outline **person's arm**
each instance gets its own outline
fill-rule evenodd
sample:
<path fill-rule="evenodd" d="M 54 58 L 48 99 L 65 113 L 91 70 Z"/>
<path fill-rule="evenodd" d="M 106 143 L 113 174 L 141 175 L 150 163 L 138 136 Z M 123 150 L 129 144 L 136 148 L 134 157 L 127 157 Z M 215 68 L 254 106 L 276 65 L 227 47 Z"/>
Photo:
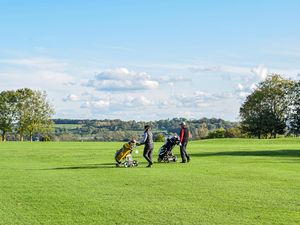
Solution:
<path fill-rule="evenodd" d="M 144 132 L 144 135 L 142 140 L 139 144 L 138 142 L 138 145 L 142 145 L 145 144 L 146 140 L 147 140 L 148 136 L 147 132 Z"/>
<path fill-rule="evenodd" d="M 181 129 L 180 134 L 180 138 L 179 145 L 181 145 L 183 140 L 184 134 L 184 129 Z"/>

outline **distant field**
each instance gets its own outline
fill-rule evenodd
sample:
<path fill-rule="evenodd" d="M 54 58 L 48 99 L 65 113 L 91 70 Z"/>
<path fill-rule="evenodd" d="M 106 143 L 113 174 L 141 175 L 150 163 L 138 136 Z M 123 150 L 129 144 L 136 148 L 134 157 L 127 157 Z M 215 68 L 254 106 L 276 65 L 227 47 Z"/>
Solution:
<path fill-rule="evenodd" d="M 83 125 L 81 124 L 55 124 L 54 123 L 53 128 L 59 128 L 63 129 L 64 128 L 68 130 L 71 129 L 81 128 Z"/>
<path fill-rule="evenodd" d="M 0 224 L 6 225 L 43 224 L 78 224 L 82 225 L 97 224 L 239 224 L 300 224 L 300 139 L 255 140 L 239 139 L 221 139 L 190 142 L 188 149 L 191 155 L 191 162 L 187 164 L 174 163 L 166 164 L 155 164 L 153 168 L 145 168 L 146 164 L 141 154 L 143 149 L 139 147 L 139 154 L 134 154 L 135 158 L 141 162 L 140 166 L 136 168 L 115 168 L 113 158 L 115 150 L 121 148 L 121 143 L 20 143 L 14 142 L 0 143 Z M 159 148 L 162 143 L 155 143 L 155 160 Z M 178 147 L 173 151 L 178 155 L 179 151 Z"/>

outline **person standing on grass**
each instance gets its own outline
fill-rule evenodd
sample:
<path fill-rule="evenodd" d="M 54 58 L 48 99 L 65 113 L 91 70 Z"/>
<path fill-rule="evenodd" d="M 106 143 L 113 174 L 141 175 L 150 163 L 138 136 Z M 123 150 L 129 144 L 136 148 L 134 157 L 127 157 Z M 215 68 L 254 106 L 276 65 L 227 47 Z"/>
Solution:
<path fill-rule="evenodd" d="M 145 145 L 144 150 L 144 151 L 143 155 L 145 159 L 146 159 L 148 163 L 147 167 L 151 168 L 153 164 L 152 157 L 152 155 L 154 147 L 153 139 L 153 135 L 151 131 L 150 125 L 145 125 L 145 129 L 142 141 L 136 145 Z"/>
<path fill-rule="evenodd" d="M 189 133 L 189 129 L 187 127 L 185 122 L 181 122 L 180 125 L 181 125 L 180 138 L 179 144 L 180 148 L 180 152 L 182 160 L 181 163 L 185 163 L 190 162 L 190 157 L 187 152 L 186 149 L 188 143 Z"/>

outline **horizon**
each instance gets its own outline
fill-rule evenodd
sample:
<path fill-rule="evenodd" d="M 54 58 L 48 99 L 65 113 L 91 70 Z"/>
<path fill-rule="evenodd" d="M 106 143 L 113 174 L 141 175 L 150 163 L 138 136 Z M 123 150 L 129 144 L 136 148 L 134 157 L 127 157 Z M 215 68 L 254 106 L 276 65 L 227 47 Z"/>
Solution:
<path fill-rule="evenodd" d="M 146 122 L 156 122 L 160 120 L 169 120 L 180 119 L 184 119 L 188 121 L 189 122 L 195 120 L 200 120 L 205 119 L 212 120 L 210 119 L 222 120 L 226 122 L 234 123 L 238 123 L 240 121 L 232 121 L 226 120 L 222 118 L 217 118 L 213 117 L 211 118 L 203 117 L 202 117 L 200 118 L 189 119 L 185 118 L 173 118 L 159 119 L 147 121 L 139 120 L 123 120 L 118 118 L 110 119 L 102 118 L 104 119 L 92 119 L 90 118 L 86 119 L 82 119 L 64 118 L 52 118 L 52 120 L 72 120 L 70 121 L 77 120 L 101 120 L 99 121 L 106 120 L 119 120 L 123 122 L 127 122 L 134 121 L 137 123 L 142 122 L 148 123 Z"/>
<path fill-rule="evenodd" d="M 0 25 L 2 29 L 0 40 L 0 91 L 27 87 L 33 89 L 46 91 L 50 102 L 56 108 L 54 118 L 66 119 L 73 118 L 94 120 L 117 119 L 125 121 L 154 121 L 175 118 L 198 119 L 205 118 L 215 118 L 238 123 L 240 106 L 245 99 L 268 74 L 280 74 L 285 78 L 300 79 L 300 30 L 296 28 L 300 22 L 299 12 L 300 1 L 267 0 L 246 2 L 230 0 L 222 2 L 216 1 L 160 1 L 154 0 L 149 2 L 133 0 L 117 1 L 89 1 L 78 0 L 71 3 L 67 1 L 42 1 L 0 0 Z"/>

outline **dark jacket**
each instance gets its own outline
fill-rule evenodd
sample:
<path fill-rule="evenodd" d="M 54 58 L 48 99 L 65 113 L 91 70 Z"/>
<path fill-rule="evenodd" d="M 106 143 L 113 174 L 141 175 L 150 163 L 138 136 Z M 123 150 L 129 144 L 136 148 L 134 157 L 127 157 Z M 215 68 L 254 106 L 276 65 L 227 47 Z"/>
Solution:
<path fill-rule="evenodd" d="M 142 142 L 141 141 L 140 145 L 146 144 L 144 145 L 149 146 L 153 145 L 153 135 L 152 133 L 149 129 L 145 131 L 144 134 Z"/>
<path fill-rule="evenodd" d="M 180 143 L 186 143 L 188 142 L 189 134 L 189 129 L 186 127 L 185 127 L 181 129 L 180 134 Z"/>

